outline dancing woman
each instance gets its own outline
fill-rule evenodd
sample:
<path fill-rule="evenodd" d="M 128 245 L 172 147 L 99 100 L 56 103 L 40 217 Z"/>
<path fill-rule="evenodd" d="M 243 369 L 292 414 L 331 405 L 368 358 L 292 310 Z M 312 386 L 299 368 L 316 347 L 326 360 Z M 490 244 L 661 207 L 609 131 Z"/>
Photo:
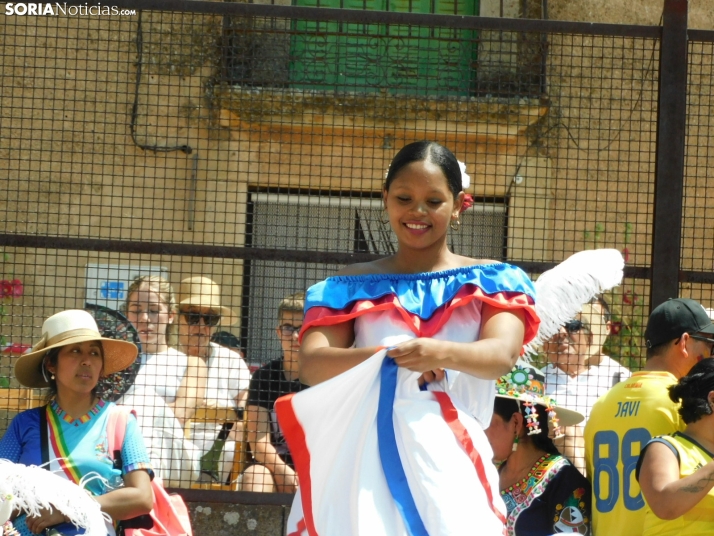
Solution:
<path fill-rule="evenodd" d="M 301 381 L 315 387 L 279 400 L 277 413 L 295 461 L 300 484 L 289 522 L 290 534 L 397 536 L 402 535 L 503 534 L 506 510 L 498 494 L 498 475 L 491 463 L 492 452 L 482 429 L 490 423 L 495 392 L 494 380 L 511 370 L 525 343 L 532 339 L 538 328 L 533 285 L 521 270 L 499 261 L 469 259 L 449 251 L 446 233 L 459 228 L 462 209 L 467 205 L 461 165 L 448 148 L 426 141 L 407 145 L 392 159 L 383 193 L 385 212 L 399 243 L 396 254 L 373 262 L 353 265 L 309 289 L 301 338 Z"/>

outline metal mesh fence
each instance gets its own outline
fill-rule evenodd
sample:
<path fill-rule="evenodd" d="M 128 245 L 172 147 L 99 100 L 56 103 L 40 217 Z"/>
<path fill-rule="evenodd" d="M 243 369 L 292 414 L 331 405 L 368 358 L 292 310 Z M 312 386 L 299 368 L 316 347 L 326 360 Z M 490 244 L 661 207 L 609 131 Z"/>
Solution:
<path fill-rule="evenodd" d="M 714 239 L 706 206 L 711 187 L 709 179 L 711 166 L 714 155 L 714 139 L 711 134 L 712 124 L 711 114 L 714 110 L 714 80 L 712 54 L 714 45 L 709 31 L 700 36 L 710 39 L 700 41 L 694 40 L 689 43 L 689 58 L 687 104 L 687 137 L 685 167 L 683 214 L 682 232 L 683 236 L 681 269 L 688 272 L 689 277 L 681 283 L 681 293 L 701 301 L 708 307 L 713 307 L 711 274 L 714 263 L 711 244 Z"/>
<path fill-rule="evenodd" d="M 394 253 L 398 243 L 383 220 L 381 192 L 390 158 L 408 142 L 429 138 L 448 146 L 466 165 L 475 202 L 448 241 L 455 253 L 522 265 L 533 277 L 578 250 L 607 246 L 621 250 L 628 266 L 623 285 L 605 296 L 611 316 L 602 320 L 603 336 L 588 366 L 603 362 L 600 347 L 612 358 L 612 380 L 643 366 L 642 334 L 649 309 L 659 44 L 656 32 L 597 36 L 525 25 L 520 21 L 483 24 L 465 19 L 351 12 L 340 16 L 329 10 L 270 12 L 263 6 L 194 3 L 194 12 L 144 11 L 131 16 L 7 16 L 0 20 L 0 164 L 3 250 L 1 331 L 5 348 L 0 365 L 3 399 L 0 428 L 4 430 L 17 411 L 44 403 L 41 390 L 25 391 L 12 374 L 15 361 L 40 338 L 43 320 L 60 310 L 89 307 L 107 334 L 140 341 L 143 352 L 132 372 L 104 389 L 110 399 L 130 395 L 149 431 L 152 463 L 171 486 L 292 492 L 294 484 L 288 458 L 271 410 L 276 395 L 300 388 L 294 368 L 285 364 L 293 353 L 293 328 L 302 324 L 302 315 L 278 310 L 281 301 L 335 272 L 341 265 Z M 711 146 L 711 43 L 692 42 L 685 212 L 704 213 Z M 684 219 L 683 270 L 711 272 L 710 231 L 704 215 Z M 272 485 L 249 487 L 241 476 L 245 467 L 259 465 L 267 444 L 284 460 L 271 469 Z M 162 277 L 172 285 L 174 301 L 155 282 L 129 290 L 136 276 Z M 687 290 L 709 307 L 711 280 Z M 211 294 L 208 281 L 181 284 L 189 277 L 206 277 L 220 286 Z"/>

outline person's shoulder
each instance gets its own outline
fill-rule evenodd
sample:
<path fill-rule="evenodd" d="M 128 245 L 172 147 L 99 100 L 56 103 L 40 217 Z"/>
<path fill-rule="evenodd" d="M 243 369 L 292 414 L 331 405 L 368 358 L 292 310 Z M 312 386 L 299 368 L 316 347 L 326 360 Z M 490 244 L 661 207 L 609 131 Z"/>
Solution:
<path fill-rule="evenodd" d="M 35 425 L 39 425 L 40 419 L 40 413 L 45 411 L 46 405 L 43 405 L 38 407 L 32 408 L 21 412 L 14 417 L 10 423 L 10 427 L 18 427 L 22 430 Z"/>
<path fill-rule="evenodd" d="M 16 415 L 15 419 L 18 419 L 19 421 L 39 419 L 40 413 L 46 411 L 47 404 L 43 404 L 40 406 L 23 411 Z"/>

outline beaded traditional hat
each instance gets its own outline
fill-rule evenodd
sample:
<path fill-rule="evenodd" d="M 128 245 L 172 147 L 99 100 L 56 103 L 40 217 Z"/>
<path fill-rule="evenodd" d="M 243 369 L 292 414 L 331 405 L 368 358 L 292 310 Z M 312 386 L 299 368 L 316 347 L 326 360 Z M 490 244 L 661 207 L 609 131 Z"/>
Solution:
<path fill-rule="evenodd" d="M 545 393 L 544 374 L 536 368 L 525 363 L 519 363 L 507 374 L 496 380 L 496 396 L 513 399 L 517 401 L 525 407 L 526 423 L 528 430 L 528 435 L 533 435 L 541 432 L 540 425 L 534 405 L 543 405 L 547 411 L 551 435 L 557 437 L 562 435 L 560 427 L 578 424 L 584 420 L 584 416 L 579 412 L 562 407 L 558 407 L 556 401 Z"/>

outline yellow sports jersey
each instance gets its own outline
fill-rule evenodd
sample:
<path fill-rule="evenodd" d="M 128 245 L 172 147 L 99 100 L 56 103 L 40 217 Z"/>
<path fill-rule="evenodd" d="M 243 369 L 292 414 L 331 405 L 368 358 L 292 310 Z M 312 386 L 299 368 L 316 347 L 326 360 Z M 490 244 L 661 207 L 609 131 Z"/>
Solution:
<path fill-rule="evenodd" d="M 614 386 L 594 404 L 584 434 L 587 475 L 592 484 L 593 535 L 598 536 L 641 536 L 644 528 L 645 503 L 635 476 L 636 465 L 640 452 L 651 438 L 684 429 L 684 424 L 678 413 L 678 406 L 669 399 L 667 388 L 676 382 L 676 378 L 668 372 L 653 372 L 644 371 L 635 373 L 628 379 Z"/>
<path fill-rule="evenodd" d="M 709 536 L 714 534 L 714 488 L 700 502 L 682 516 L 672 520 L 664 520 L 659 518 L 646 506 L 644 529 L 644 536 L 676 536 L 684 534 L 688 536 Z M 712 460 L 712 454 L 684 434 L 676 434 L 672 436 L 662 436 L 660 439 L 672 446 L 679 452 L 680 479 L 692 474 Z"/>

